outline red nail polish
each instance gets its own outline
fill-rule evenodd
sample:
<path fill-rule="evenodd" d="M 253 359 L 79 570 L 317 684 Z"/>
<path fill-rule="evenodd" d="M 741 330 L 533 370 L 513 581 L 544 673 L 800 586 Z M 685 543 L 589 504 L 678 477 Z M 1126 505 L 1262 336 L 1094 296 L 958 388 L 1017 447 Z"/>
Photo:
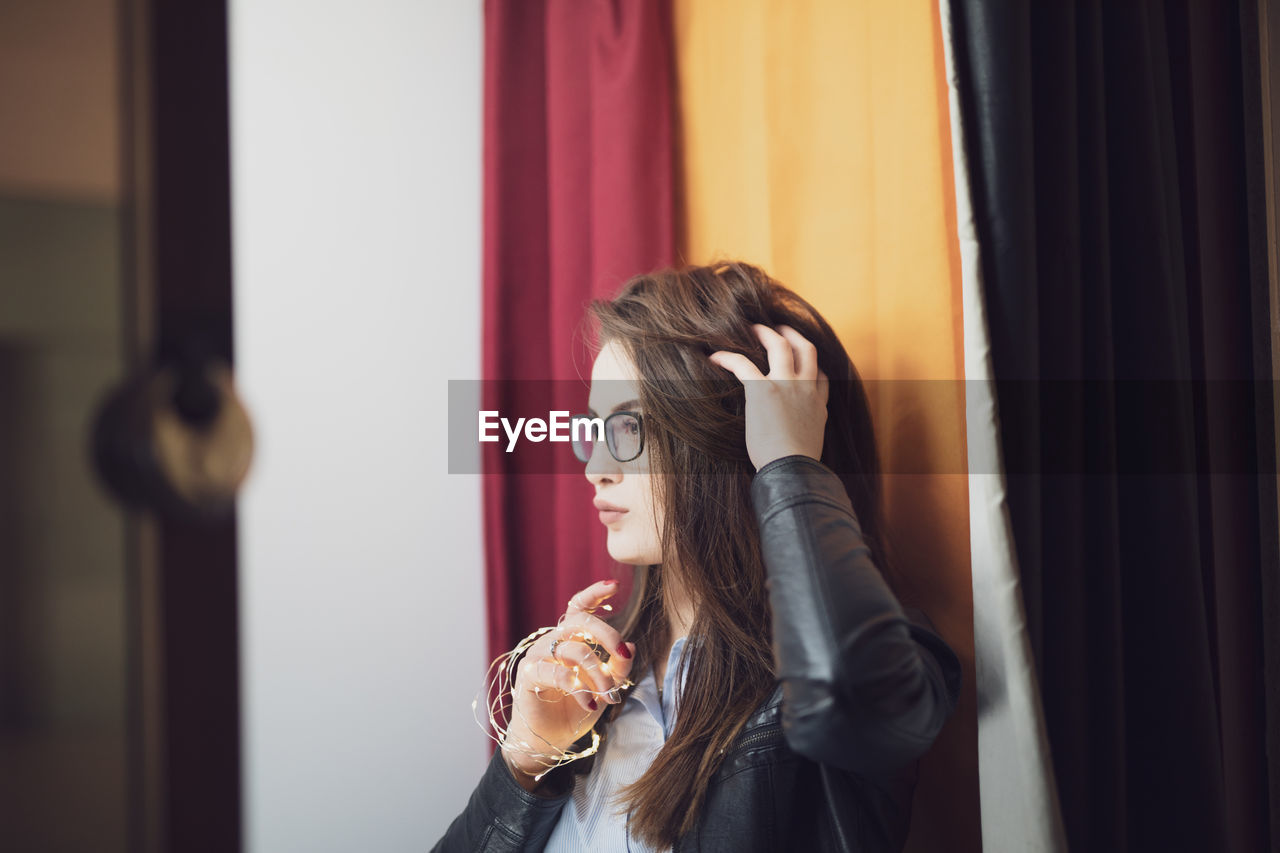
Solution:
<path fill-rule="evenodd" d="M 591 699 L 588 704 L 588 707 L 593 711 L 598 710 L 598 705 L 595 699 Z"/>
<path fill-rule="evenodd" d="M 604 581 L 605 584 L 614 585 L 618 585 L 619 581 L 615 579 L 608 579 Z"/>
<path fill-rule="evenodd" d="M 622 657 L 626 659 L 631 659 L 632 655 L 630 651 L 627 647 L 625 643 L 619 645 L 617 649 L 617 653 Z"/>

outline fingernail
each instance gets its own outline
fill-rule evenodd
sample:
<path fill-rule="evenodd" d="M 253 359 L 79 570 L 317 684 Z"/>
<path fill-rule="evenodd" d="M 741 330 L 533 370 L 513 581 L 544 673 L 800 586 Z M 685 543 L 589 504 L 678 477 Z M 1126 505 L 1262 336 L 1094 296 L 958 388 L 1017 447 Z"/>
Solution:
<path fill-rule="evenodd" d="M 612 585 L 616 585 L 620 582 L 616 579 L 609 579 L 604 581 L 605 584 Z"/>
<path fill-rule="evenodd" d="M 632 655 L 626 644 L 620 644 L 620 645 L 617 649 L 618 654 L 625 659 L 631 659 Z"/>
<path fill-rule="evenodd" d="M 592 711 L 598 710 L 598 704 L 594 698 L 589 701 L 588 706 Z"/>

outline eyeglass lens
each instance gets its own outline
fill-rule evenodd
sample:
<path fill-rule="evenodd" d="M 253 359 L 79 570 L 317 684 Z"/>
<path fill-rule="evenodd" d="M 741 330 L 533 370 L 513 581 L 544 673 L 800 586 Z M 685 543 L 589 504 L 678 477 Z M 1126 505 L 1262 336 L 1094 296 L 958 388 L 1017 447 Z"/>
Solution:
<path fill-rule="evenodd" d="M 617 461 L 629 461 L 638 456 L 641 450 L 641 426 L 639 421 L 633 414 L 620 412 L 612 415 L 604 420 L 604 431 L 607 448 Z M 571 434 L 574 453 L 578 460 L 585 463 L 589 461 L 599 434 L 598 428 L 593 429 L 591 425 L 592 418 L 586 414 L 573 417 L 571 424 Z"/>

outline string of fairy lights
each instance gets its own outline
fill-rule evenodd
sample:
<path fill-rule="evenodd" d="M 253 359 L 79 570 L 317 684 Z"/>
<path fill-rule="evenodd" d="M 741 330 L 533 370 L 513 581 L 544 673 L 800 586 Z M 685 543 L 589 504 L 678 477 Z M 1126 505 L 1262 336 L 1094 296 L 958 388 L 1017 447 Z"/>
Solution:
<path fill-rule="evenodd" d="M 601 738 L 594 725 L 590 728 L 591 744 L 577 751 L 560 749 L 534 729 L 520 705 L 513 699 L 517 679 L 516 670 L 521 660 L 542 636 L 554 631 L 560 631 L 559 641 L 579 639 L 599 655 L 602 651 L 606 657 L 599 659 L 598 667 L 608 674 L 611 658 L 589 631 L 581 628 L 563 629 L 563 622 L 568 614 L 562 614 L 556 625 L 539 628 L 524 638 L 512 649 L 496 658 L 489 666 L 480 692 L 472 702 L 473 717 L 489 738 L 497 743 L 499 748 L 526 756 L 543 769 L 533 777 L 537 781 L 556 768 L 598 753 Z M 562 702 L 568 697 L 583 693 L 595 694 L 582 683 L 579 665 L 568 666 L 557 659 L 550 659 L 551 664 L 566 666 L 572 674 L 574 689 L 568 691 L 558 688 L 544 689 L 542 685 L 535 684 L 532 691 L 537 699 L 544 702 Z M 508 737 L 513 711 L 519 718 L 525 731 L 529 732 L 537 743 L 519 737 Z M 481 695 L 487 697 L 487 725 L 478 713 Z M 587 711 L 573 730 L 578 731 L 593 712 Z M 616 688 L 623 691 L 635 685 L 627 678 Z M 599 609 L 612 611 L 611 605 L 603 604 L 596 608 L 584 609 L 589 614 Z"/>

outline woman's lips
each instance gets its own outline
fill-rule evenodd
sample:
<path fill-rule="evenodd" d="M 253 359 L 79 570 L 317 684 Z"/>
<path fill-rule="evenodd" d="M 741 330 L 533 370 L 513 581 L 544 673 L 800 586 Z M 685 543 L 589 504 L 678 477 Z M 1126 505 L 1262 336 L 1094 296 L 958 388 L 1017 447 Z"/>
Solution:
<path fill-rule="evenodd" d="M 598 498 L 593 501 L 594 505 L 599 511 L 599 516 L 602 523 L 607 525 L 620 520 L 627 510 L 612 504 L 604 500 Z"/>

